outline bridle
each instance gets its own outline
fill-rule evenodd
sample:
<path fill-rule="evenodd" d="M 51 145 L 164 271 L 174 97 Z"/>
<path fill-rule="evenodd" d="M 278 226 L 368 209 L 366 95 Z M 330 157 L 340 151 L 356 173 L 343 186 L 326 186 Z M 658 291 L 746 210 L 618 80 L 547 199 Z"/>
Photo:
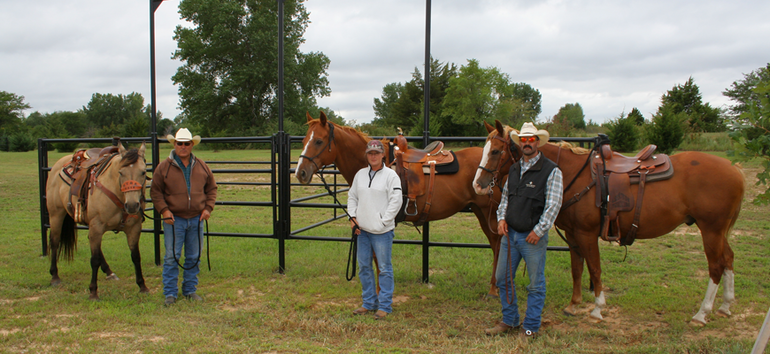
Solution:
<path fill-rule="evenodd" d="M 304 158 L 308 160 L 315 165 L 317 171 L 321 170 L 320 166 L 314 161 L 318 156 L 323 153 L 328 146 L 328 151 L 331 152 L 332 144 L 334 140 L 334 125 L 330 122 L 328 122 L 329 128 L 329 138 L 326 145 L 316 154 L 312 157 L 309 157 L 305 155 L 299 155 L 300 158 Z"/>
<path fill-rule="evenodd" d="M 493 187 L 495 187 L 497 179 L 499 177 L 502 166 L 504 166 L 507 161 L 501 157 L 495 170 L 490 169 L 484 166 L 479 165 L 477 168 L 492 174 L 492 180 L 489 184 L 489 195 L 491 196 L 493 193 Z M 513 164 L 516 161 L 513 155 L 513 147 L 510 139 L 507 135 L 506 139 L 501 137 L 500 137 L 499 133 L 492 138 L 501 141 L 504 145 L 504 151 L 508 151 L 510 160 Z"/>

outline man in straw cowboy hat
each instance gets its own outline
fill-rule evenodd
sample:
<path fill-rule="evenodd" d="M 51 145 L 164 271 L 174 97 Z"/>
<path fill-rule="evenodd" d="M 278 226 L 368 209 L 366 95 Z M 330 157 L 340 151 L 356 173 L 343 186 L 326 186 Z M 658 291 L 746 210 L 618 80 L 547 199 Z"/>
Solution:
<path fill-rule="evenodd" d="M 562 173 L 556 164 L 537 150 L 549 140 L 549 133 L 544 130 L 538 130 L 531 122 L 523 123 L 520 133 L 511 132 L 510 138 L 522 151 L 524 157 L 512 165 L 502 192 L 503 197 L 497 211 L 498 233 L 505 236 L 501 239 L 500 254 L 495 273 L 500 294 L 503 318 L 496 326 L 485 330 L 488 335 L 499 334 L 521 326 L 521 334 L 526 337 L 534 337 L 540 329 L 542 312 L 546 293 L 545 268 L 548 233 L 558 214 L 562 201 Z M 522 258 L 525 262 L 530 281 L 528 291 L 526 315 L 524 321 L 520 322 L 514 283 L 515 273 Z"/>
<path fill-rule="evenodd" d="M 208 219 L 214 207 L 217 195 L 217 186 L 211 170 L 204 161 L 195 157 L 191 151 L 201 140 L 200 136 L 193 136 L 187 128 L 180 128 L 174 136 L 168 134 L 167 138 L 174 148 L 170 153 L 168 158 L 159 164 L 153 174 L 151 189 L 151 197 L 155 208 L 164 218 L 165 257 L 162 273 L 166 306 L 174 304 L 178 295 L 178 271 L 177 260 L 181 259 L 182 248 L 185 248 L 185 256 L 182 286 L 182 295 L 191 300 L 202 301 L 201 297 L 196 293 L 198 281 L 199 263 L 203 233 L 202 222 Z"/>

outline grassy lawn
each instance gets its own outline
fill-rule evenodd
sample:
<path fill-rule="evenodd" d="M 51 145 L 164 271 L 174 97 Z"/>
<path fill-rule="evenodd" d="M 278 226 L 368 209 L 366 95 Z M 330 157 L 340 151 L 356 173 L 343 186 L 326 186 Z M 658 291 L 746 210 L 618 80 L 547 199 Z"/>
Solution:
<path fill-rule="evenodd" d="M 541 337 L 527 343 L 514 336 L 486 337 L 482 331 L 500 319 L 499 299 L 484 300 L 493 266 L 490 249 L 430 248 L 430 284 L 422 283 L 422 248 L 410 245 L 395 245 L 393 251 L 396 285 L 393 314 L 383 321 L 350 315 L 360 303 L 359 280 L 345 281 L 348 242 L 286 241 L 286 274 L 278 274 L 277 239 L 212 237 L 210 247 L 211 272 L 202 259 L 199 292 L 206 300 L 201 304 L 181 300 L 169 309 L 163 306 L 161 267 L 155 266 L 152 234 L 141 236 L 142 265 L 150 294 L 139 294 L 124 234 L 105 233 L 102 250 L 121 280 L 109 282 L 99 273 L 100 301 L 89 301 L 90 255 L 86 231 L 79 231 L 79 250 L 72 263 L 59 263 L 62 286 L 50 287 L 49 258 L 42 256 L 38 194 L 37 152 L 0 154 L 0 208 L 5 218 L 0 236 L 0 353 L 131 353 L 142 352 L 303 353 L 307 352 L 388 353 L 436 352 L 455 353 L 745 353 L 750 351 L 770 304 L 770 234 L 769 207 L 749 203 L 760 188 L 754 185 L 759 164 L 744 164 L 748 190 L 739 219 L 729 241 L 735 253 L 736 299 L 729 319 L 709 315 L 706 327 L 692 327 L 687 323 L 700 307 L 708 281 L 707 265 L 698 229 L 684 226 L 659 239 L 638 241 L 628 249 L 601 242 L 603 280 L 608 288 L 604 322 L 594 322 L 588 316 L 594 300 L 584 273 L 584 303 L 578 316 L 569 317 L 561 313 L 572 295 L 569 256 L 566 252 L 549 252 L 546 268 L 548 289 Z M 210 221 L 211 232 L 272 233 L 272 209 L 259 207 L 217 206 Z M 432 242 L 486 243 L 475 216 L 465 213 L 430 224 Z M 270 201 L 269 186 L 220 186 L 220 201 Z M 269 151 L 200 151 L 195 153 L 207 161 L 268 160 Z M 332 209 L 292 209 L 292 230 L 333 216 Z M 303 234 L 318 236 L 350 237 L 346 221 L 339 220 Z M 217 174 L 218 181 L 269 181 L 269 174 Z M 415 229 L 400 225 L 396 230 L 396 239 L 422 239 Z M 323 187 L 294 187 L 291 198 L 324 192 Z M 212 169 L 233 168 L 267 168 L 237 165 L 212 165 Z M 560 238 L 552 231 L 549 245 L 564 246 Z M 516 280 L 521 289 L 526 285 L 520 269 Z M 50 152 L 50 165 L 64 153 Z M 526 304 L 526 291 L 519 291 L 519 304 Z M 721 286 L 714 307 L 721 305 Z M 333 202 L 328 196 L 311 202 Z"/>

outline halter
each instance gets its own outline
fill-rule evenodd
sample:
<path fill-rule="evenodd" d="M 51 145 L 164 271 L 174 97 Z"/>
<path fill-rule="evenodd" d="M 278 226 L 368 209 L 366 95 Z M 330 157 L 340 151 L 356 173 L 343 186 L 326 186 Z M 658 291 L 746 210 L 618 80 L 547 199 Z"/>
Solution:
<path fill-rule="evenodd" d="M 501 169 L 504 164 L 504 159 L 500 158 L 498 165 L 494 171 L 484 166 L 479 165 L 478 168 L 489 173 L 493 175 L 492 180 L 489 185 L 490 190 L 489 192 L 490 196 L 492 193 L 492 189 L 495 185 Z M 513 155 L 512 147 L 510 139 L 505 139 L 496 134 L 492 139 L 500 140 L 504 144 L 505 150 L 509 152 L 510 161 L 516 163 Z"/>
<path fill-rule="evenodd" d="M 329 129 L 329 138 L 325 147 L 321 149 L 320 149 L 318 153 L 312 157 L 309 157 L 305 155 L 301 155 L 298 157 L 307 159 L 316 166 L 316 171 L 320 170 L 321 169 L 318 164 L 315 163 L 314 159 L 317 158 L 328 146 L 328 151 L 331 152 L 332 144 L 334 140 L 334 127 L 333 123 L 329 122 L 328 121 Z"/>

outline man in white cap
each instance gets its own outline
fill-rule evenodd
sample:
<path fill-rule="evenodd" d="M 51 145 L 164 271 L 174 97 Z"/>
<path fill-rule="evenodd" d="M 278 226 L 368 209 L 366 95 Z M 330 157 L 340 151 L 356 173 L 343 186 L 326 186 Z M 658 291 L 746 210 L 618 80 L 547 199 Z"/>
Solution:
<path fill-rule="evenodd" d="M 168 157 L 158 165 L 152 176 L 151 196 L 154 207 L 164 219 L 165 258 L 162 272 L 166 307 L 174 304 L 178 295 L 178 279 L 179 271 L 177 263 L 180 259 L 183 246 L 185 251 L 184 269 L 182 287 L 182 295 L 191 300 L 202 301 L 201 297 L 196 293 L 197 289 L 203 230 L 202 223 L 209 218 L 214 207 L 217 195 L 217 186 L 211 170 L 204 161 L 195 157 L 191 151 L 201 140 L 200 136 L 193 136 L 187 128 L 180 128 L 175 136 L 167 135 L 167 140 L 175 146 Z"/>
<path fill-rule="evenodd" d="M 350 185 L 348 196 L 348 212 L 351 217 L 350 222 L 358 237 L 357 246 L 358 263 L 360 268 L 359 277 L 361 282 L 363 305 L 352 312 L 356 315 L 363 315 L 370 312 L 375 312 L 374 319 L 382 319 L 392 312 L 392 297 L 394 290 L 394 279 L 391 258 L 395 224 L 395 218 L 402 204 L 402 193 L 400 179 L 395 171 L 385 167 L 383 159 L 384 155 L 384 146 L 379 140 L 370 140 L 367 144 L 365 152 L 369 166 L 358 171 Z M 374 253 L 376 256 L 380 272 L 378 279 L 381 291 L 377 294 L 372 263 Z"/>
<path fill-rule="evenodd" d="M 503 197 L 497 211 L 498 233 L 502 235 L 499 257 L 495 273 L 500 294 L 503 318 L 496 326 L 485 330 L 487 335 L 496 335 L 520 327 L 522 336 L 533 338 L 540 329 L 542 312 L 546 295 L 545 268 L 548 233 L 558 215 L 562 202 L 562 173 L 556 164 L 537 150 L 549 140 L 549 133 L 544 130 L 538 130 L 532 123 L 526 122 L 519 133 L 512 132 L 510 138 L 521 150 L 524 157 L 512 165 L 502 192 Z M 522 258 L 525 262 L 530 281 L 528 291 L 526 315 L 524 321 L 520 323 L 514 282 L 516 270 Z"/>

